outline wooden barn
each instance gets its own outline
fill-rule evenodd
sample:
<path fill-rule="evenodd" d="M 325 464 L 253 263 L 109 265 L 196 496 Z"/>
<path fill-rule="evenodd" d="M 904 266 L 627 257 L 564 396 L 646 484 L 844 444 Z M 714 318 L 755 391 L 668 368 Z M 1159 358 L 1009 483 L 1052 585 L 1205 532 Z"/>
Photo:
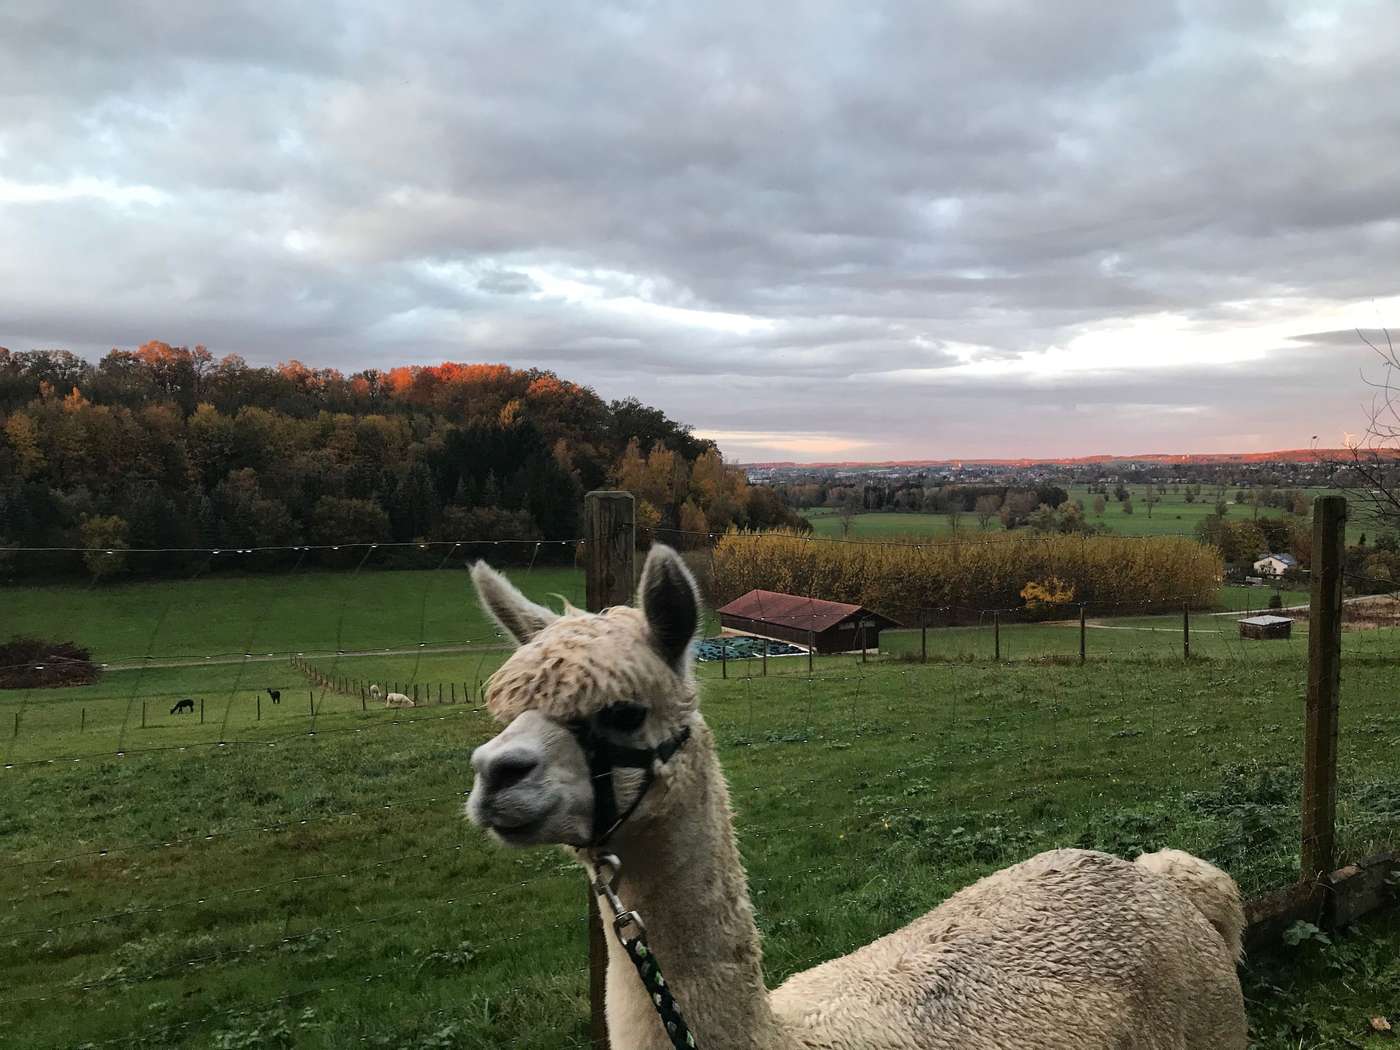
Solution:
<path fill-rule="evenodd" d="M 755 589 L 718 609 L 721 626 L 728 632 L 742 633 L 813 648 L 819 655 L 878 648 L 880 630 L 898 626 L 895 621 L 857 605 Z"/>
<path fill-rule="evenodd" d="M 1259 640 L 1276 639 L 1287 639 L 1291 637 L 1291 628 L 1293 621 L 1287 617 L 1271 615 L 1258 615 L 1239 620 L 1240 637 Z"/>

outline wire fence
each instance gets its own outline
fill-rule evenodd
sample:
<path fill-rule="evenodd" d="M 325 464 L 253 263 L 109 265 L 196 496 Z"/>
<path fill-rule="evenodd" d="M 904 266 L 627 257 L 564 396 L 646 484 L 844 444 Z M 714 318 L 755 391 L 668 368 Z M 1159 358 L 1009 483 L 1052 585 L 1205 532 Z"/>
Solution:
<path fill-rule="evenodd" d="M 471 749 L 497 731 L 481 704 L 482 685 L 510 651 L 473 599 L 464 569 L 480 556 L 496 562 L 537 602 L 586 605 L 579 541 L 528 540 L 143 553 L 196 556 L 181 577 L 93 578 L 93 551 L 5 551 L 6 561 L 67 559 L 49 584 L 29 565 L 6 592 L 14 633 L 90 648 L 96 679 L 78 686 L 40 657 L 4 662 L 0 676 L 24 672 L 30 684 L 0 690 L 0 785 L 9 803 L 0 819 L 1 1008 L 19 1046 L 335 1044 L 550 1047 L 587 1045 L 586 922 L 576 868 L 555 852 L 493 849 L 462 817 Z M 955 605 L 883 611 L 894 622 L 839 653 L 772 638 L 742 642 L 711 613 L 704 627 L 720 656 L 699 663 L 703 708 L 730 780 L 771 983 L 883 934 L 979 876 L 1053 845 L 1083 845 L 1126 855 L 1167 846 L 1192 850 L 1226 867 L 1254 897 L 1298 873 L 1299 754 L 1307 669 L 1307 618 L 1290 610 L 1290 636 L 1262 641 L 1240 637 L 1239 613 L 1169 601 L 991 609 Z M 1347 630 L 1337 834 L 1344 858 L 1395 844 L 1400 811 L 1400 720 L 1393 705 L 1397 618 L 1389 607 Z M 413 707 L 386 707 L 389 693 L 403 694 Z"/>

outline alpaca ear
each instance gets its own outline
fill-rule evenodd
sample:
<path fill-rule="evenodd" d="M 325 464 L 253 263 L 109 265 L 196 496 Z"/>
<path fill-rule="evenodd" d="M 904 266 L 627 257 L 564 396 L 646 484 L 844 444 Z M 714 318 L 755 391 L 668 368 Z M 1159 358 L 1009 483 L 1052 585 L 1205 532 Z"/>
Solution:
<path fill-rule="evenodd" d="M 553 611 L 529 601 L 506 577 L 492 569 L 483 561 L 479 561 L 471 568 L 471 576 L 483 608 L 517 644 L 525 644 L 559 616 Z"/>
<path fill-rule="evenodd" d="M 699 595 L 694 579 L 678 554 L 668 547 L 654 543 L 643 567 L 637 602 L 646 618 L 652 643 L 658 652 L 673 668 L 680 670 L 696 632 L 699 620 Z"/>

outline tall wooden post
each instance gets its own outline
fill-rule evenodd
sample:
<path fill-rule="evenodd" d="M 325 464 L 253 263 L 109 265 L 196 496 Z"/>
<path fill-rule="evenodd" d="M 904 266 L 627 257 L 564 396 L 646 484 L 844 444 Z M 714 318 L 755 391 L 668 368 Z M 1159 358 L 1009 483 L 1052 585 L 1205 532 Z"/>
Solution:
<path fill-rule="evenodd" d="M 1086 661 L 1086 605 L 1081 602 L 1079 613 L 1079 661 L 1082 666 Z"/>
<path fill-rule="evenodd" d="M 608 607 L 627 604 L 631 599 L 636 580 L 636 549 L 635 502 L 631 492 L 593 491 L 585 495 L 586 604 L 589 610 L 596 612 Z M 609 1042 L 605 1011 L 605 988 L 607 961 L 606 934 L 599 912 L 597 901 L 590 888 L 588 895 L 590 1025 L 589 1034 L 591 1050 L 608 1050 Z"/>
<path fill-rule="evenodd" d="M 769 644 L 767 638 L 763 639 L 762 658 L 762 676 L 766 677 L 768 673 L 768 666 Z"/>
<path fill-rule="evenodd" d="M 727 680 L 728 676 L 727 667 L 727 642 L 722 633 L 720 637 L 721 651 L 722 678 Z"/>
<path fill-rule="evenodd" d="M 1310 883 L 1322 879 L 1335 868 L 1335 824 L 1340 682 L 1344 540 L 1347 505 L 1345 497 L 1325 496 L 1315 499 L 1312 553 L 1308 680 L 1305 715 L 1304 781 L 1302 791 L 1302 879 Z"/>
<path fill-rule="evenodd" d="M 809 630 L 808 665 L 809 674 L 813 673 L 814 667 L 815 637 L 815 632 Z"/>

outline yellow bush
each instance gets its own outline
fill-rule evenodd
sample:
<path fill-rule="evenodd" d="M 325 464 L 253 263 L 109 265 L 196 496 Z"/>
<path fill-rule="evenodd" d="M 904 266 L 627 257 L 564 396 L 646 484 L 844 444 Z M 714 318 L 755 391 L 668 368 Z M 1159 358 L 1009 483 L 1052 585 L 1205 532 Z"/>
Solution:
<path fill-rule="evenodd" d="M 1068 604 L 1074 600 L 1075 592 L 1073 586 L 1067 584 L 1057 576 L 1051 576 L 1042 581 L 1030 580 L 1020 592 L 1020 596 L 1027 606 Z"/>
<path fill-rule="evenodd" d="M 756 588 L 858 603 L 909 624 L 940 610 L 1021 609 L 1026 581 L 1055 582 L 1076 601 L 1093 606 L 1121 605 L 1139 607 L 1213 604 L 1223 571 L 1218 550 L 1184 537 L 1133 537 L 1016 533 L 993 536 L 972 533 L 949 540 L 840 543 L 786 531 L 760 533 L 732 531 L 719 538 L 713 551 L 713 578 L 718 601 L 725 602 Z"/>

